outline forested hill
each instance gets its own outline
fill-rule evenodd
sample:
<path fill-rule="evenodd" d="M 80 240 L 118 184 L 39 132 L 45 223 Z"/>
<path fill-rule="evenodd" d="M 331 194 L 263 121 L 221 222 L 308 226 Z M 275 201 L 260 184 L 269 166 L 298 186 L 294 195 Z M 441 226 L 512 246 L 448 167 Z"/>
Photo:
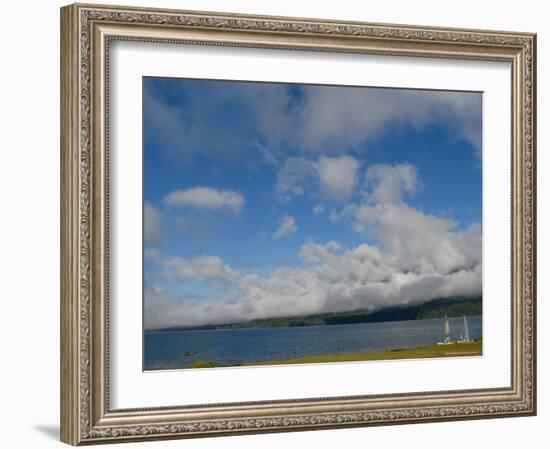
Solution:
<path fill-rule="evenodd" d="M 327 317 L 324 324 L 339 324 L 369 322 L 382 322 L 424 319 L 443 318 L 446 314 L 448 317 L 481 315 L 482 311 L 482 297 L 475 298 L 445 298 L 432 300 L 424 303 L 411 305 L 406 305 L 384 308 L 370 313 L 366 312 L 360 313 L 339 314 Z"/>
<path fill-rule="evenodd" d="M 454 317 L 465 315 L 469 316 L 482 315 L 482 297 L 471 298 L 455 297 L 453 298 L 440 298 L 421 303 L 396 306 L 378 309 L 373 311 L 361 310 L 348 312 L 320 314 L 307 316 L 285 317 L 256 320 L 236 323 L 188 327 L 184 329 L 228 329 L 251 328 L 292 327 L 301 326 L 346 324 L 353 323 L 381 322 L 426 319 L 441 318 L 445 316 Z M 165 330 L 175 330 L 171 328 Z"/>

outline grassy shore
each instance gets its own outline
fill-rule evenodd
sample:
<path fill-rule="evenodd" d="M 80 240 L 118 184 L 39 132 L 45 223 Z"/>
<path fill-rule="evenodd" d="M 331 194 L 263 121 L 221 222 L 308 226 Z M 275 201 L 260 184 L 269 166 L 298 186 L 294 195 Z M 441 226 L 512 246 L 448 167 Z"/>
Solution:
<path fill-rule="evenodd" d="M 443 345 L 435 345 L 406 349 L 395 349 L 386 351 L 336 354 L 328 354 L 308 356 L 283 360 L 277 360 L 231 365 L 224 365 L 208 360 L 199 360 L 183 368 L 205 368 L 218 367 L 241 366 L 280 365 L 295 364 L 361 361 L 395 360 L 404 359 L 421 359 L 425 358 L 478 356 L 482 355 L 482 340 L 480 339 L 475 341 L 467 343 L 455 343 Z"/>
<path fill-rule="evenodd" d="M 472 356 L 478 356 L 482 354 L 482 341 L 478 340 L 470 343 L 457 343 L 446 345 L 435 345 L 410 349 L 396 349 L 388 351 L 340 354 L 330 354 L 310 356 L 285 360 L 267 361 L 249 364 L 245 366 L 293 364 L 314 363 L 342 362 L 351 361 L 365 361 L 426 358 L 443 357 Z"/>

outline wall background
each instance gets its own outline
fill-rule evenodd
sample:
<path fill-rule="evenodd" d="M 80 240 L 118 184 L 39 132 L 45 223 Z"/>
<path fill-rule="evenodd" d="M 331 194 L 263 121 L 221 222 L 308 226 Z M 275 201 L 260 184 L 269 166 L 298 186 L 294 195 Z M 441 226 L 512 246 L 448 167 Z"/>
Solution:
<path fill-rule="evenodd" d="M 59 411 L 59 51 L 59 7 L 65 3 L 55 0 L 31 1 L 3 5 L 3 20 L 0 28 L 2 60 L 0 90 L 1 138 L 0 163 L 0 280 L 0 324 L 1 346 L 0 397 L 4 447 L 28 447 L 39 448 L 62 447 L 58 441 Z M 318 2 L 283 0 L 199 0 L 121 1 L 125 4 L 177 8 L 412 24 L 529 31 L 538 33 L 538 214 L 538 293 L 538 317 L 549 316 L 550 307 L 544 302 L 550 285 L 548 279 L 550 240 L 544 230 L 550 228 L 550 212 L 545 208 L 544 199 L 550 188 L 550 157 L 545 150 L 549 144 L 548 130 L 543 125 L 550 120 L 548 75 L 550 36 L 547 26 L 550 16 L 543 2 L 532 0 L 514 2 L 502 0 L 485 2 L 466 0 L 454 2 L 391 0 L 383 2 L 358 2 L 351 0 L 332 2 Z M 536 448 L 550 416 L 549 371 L 548 343 L 550 338 L 549 326 L 540 326 L 538 338 L 539 352 L 539 417 L 431 424 L 249 436 L 126 445 L 122 447 L 219 448 L 331 447 L 342 445 L 353 447 L 392 447 L 453 448 L 497 446 L 501 449 L 518 447 L 531 444 Z"/>

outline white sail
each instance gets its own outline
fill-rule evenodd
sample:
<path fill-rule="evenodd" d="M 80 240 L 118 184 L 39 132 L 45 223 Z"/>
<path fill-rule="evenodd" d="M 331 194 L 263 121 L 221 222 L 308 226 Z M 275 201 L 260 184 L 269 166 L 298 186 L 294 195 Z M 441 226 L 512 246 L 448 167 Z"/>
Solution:
<path fill-rule="evenodd" d="M 454 343 L 451 339 L 450 334 L 450 326 L 447 314 L 445 314 L 445 337 L 443 341 L 436 343 L 439 345 L 446 345 Z"/>
<path fill-rule="evenodd" d="M 463 316 L 464 324 L 464 340 L 466 341 L 470 341 L 469 330 L 468 323 L 465 315 Z"/>

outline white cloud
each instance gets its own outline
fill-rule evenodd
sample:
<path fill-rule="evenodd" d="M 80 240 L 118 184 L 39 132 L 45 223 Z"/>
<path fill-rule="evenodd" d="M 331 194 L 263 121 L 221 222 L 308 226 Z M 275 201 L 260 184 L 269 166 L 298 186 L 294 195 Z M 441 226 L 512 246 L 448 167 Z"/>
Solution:
<path fill-rule="evenodd" d="M 282 238 L 291 234 L 299 230 L 293 217 L 289 215 L 287 215 L 282 218 L 276 231 L 273 236 L 274 239 Z"/>
<path fill-rule="evenodd" d="M 400 269 L 423 273 L 431 272 L 444 273 L 449 273 L 464 267 L 471 267 L 481 263 L 481 234 L 476 227 L 462 232 L 454 231 L 456 223 L 452 220 L 423 213 L 404 204 L 361 205 L 354 214 L 354 228 L 359 231 L 369 230 L 376 234 L 380 251 L 399 260 Z"/>
<path fill-rule="evenodd" d="M 290 201 L 293 197 L 303 195 L 307 188 L 312 188 L 316 173 L 314 164 L 309 160 L 302 158 L 294 158 L 290 157 L 285 162 L 278 173 L 275 189 L 277 195 L 280 200 L 284 202 Z"/>
<path fill-rule="evenodd" d="M 194 280 L 204 281 L 215 280 L 230 280 L 234 275 L 230 267 L 225 264 L 222 259 L 216 256 L 198 256 L 193 258 L 172 257 L 172 258 L 162 261 L 162 265 L 164 269 L 163 276 L 164 280 L 183 280 L 187 281 Z"/>
<path fill-rule="evenodd" d="M 146 310 L 152 310 L 146 313 L 146 328 L 224 323 L 283 316 L 291 316 L 365 309 L 373 309 L 378 307 L 459 295 L 473 296 L 481 293 L 481 263 L 471 267 L 458 267 L 454 271 L 446 273 L 431 270 L 428 266 L 419 265 L 419 271 L 409 271 L 398 257 L 384 252 L 365 243 L 347 251 L 339 245 L 310 243 L 302 248 L 299 255 L 309 264 L 305 268 L 282 266 L 265 274 L 230 271 L 232 275 L 228 281 L 232 287 L 226 298 L 214 303 L 192 301 L 170 293 L 155 294 L 151 291 L 146 292 Z"/>
<path fill-rule="evenodd" d="M 195 187 L 184 190 L 180 190 L 174 191 L 165 196 L 163 200 L 164 204 L 171 207 L 190 207 L 200 209 L 212 210 L 219 209 L 224 209 L 232 211 L 239 214 L 246 203 L 242 194 L 231 190 L 219 190 L 208 187 Z"/>
<path fill-rule="evenodd" d="M 214 302 L 202 303 L 183 298 L 168 291 L 146 291 L 146 328 L 232 322 L 263 318 L 366 309 L 443 297 L 480 295 L 482 283 L 481 227 L 475 224 L 463 230 L 458 230 L 456 222 L 451 219 L 428 214 L 413 208 L 404 201 L 406 195 L 414 193 L 419 185 L 418 175 L 415 168 L 406 164 L 372 166 L 367 179 L 368 188 L 361 203 L 346 205 L 339 214 L 335 212 L 335 220 L 348 220 L 357 232 L 370 232 L 377 244 L 363 243 L 348 249 L 339 242 L 331 241 L 324 243 L 309 242 L 303 245 L 298 254 L 305 265 L 296 267 L 282 266 L 267 272 L 249 272 L 231 268 L 217 256 L 203 256 L 192 259 L 174 258 L 158 262 L 166 272 L 162 275 L 165 280 L 202 280 L 208 282 L 223 282 L 228 294 Z M 287 215 L 282 221 L 274 237 L 286 235 L 297 228 L 293 218 Z"/>
<path fill-rule="evenodd" d="M 324 244 L 319 244 L 311 242 L 303 245 L 299 252 L 299 257 L 307 264 L 311 265 L 320 263 L 325 260 L 329 260 L 330 256 L 339 251 L 344 249 L 341 244 L 333 240 L 332 240 Z"/>
<path fill-rule="evenodd" d="M 299 256 L 308 264 L 304 268 L 281 266 L 267 273 L 249 273 L 233 270 L 220 260 L 205 269 L 202 265 L 200 269 L 184 270 L 178 279 L 198 279 L 217 280 L 231 285 L 230 292 L 225 298 L 215 303 L 190 301 L 165 291 L 162 295 L 146 292 L 146 307 L 153 311 L 146 313 L 146 328 L 233 322 L 281 316 L 287 316 L 366 309 L 458 295 L 471 296 L 481 294 L 482 276 L 479 254 L 470 257 L 472 265 L 461 265 L 469 256 L 452 265 L 441 265 L 430 260 L 431 256 L 426 253 L 413 260 L 400 258 L 399 252 L 394 254 L 364 243 L 348 251 L 335 241 L 324 244 L 308 243 L 301 248 Z M 472 229 L 462 234 L 456 233 L 447 239 L 458 251 L 462 248 L 473 249 L 479 253 L 479 230 Z"/>
<path fill-rule="evenodd" d="M 334 209 L 330 212 L 329 216 L 329 220 L 334 223 L 352 215 L 357 209 L 358 205 L 355 203 L 350 203 L 346 205 L 340 210 L 339 211 Z"/>
<path fill-rule="evenodd" d="M 279 171 L 275 188 L 278 198 L 283 202 L 288 202 L 294 197 L 306 194 L 321 196 L 328 201 L 344 202 L 348 201 L 352 194 L 360 164 L 358 160 L 349 155 L 334 157 L 321 156 L 315 161 L 303 158 L 288 158 Z M 319 205 L 316 213 L 322 212 Z"/>
<path fill-rule="evenodd" d="M 359 162 L 353 156 L 346 155 L 341 157 L 329 158 L 322 155 L 318 160 L 317 167 L 320 185 L 323 193 L 329 199 L 339 202 L 346 202 L 351 196 L 356 180 L 357 171 L 359 167 Z"/>
<path fill-rule="evenodd" d="M 340 213 L 330 214 L 334 220 L 340 220 L 348 217 L 352 218 L 352 228 L 359 233 L 367 232 L 376 236 L 378 249 L 384 254 L 389 255 L 398 260 L 400 269 L 420 273 L 449 273 L 465 267 L 473 267 L 481 263 L 481 230 L 476 226 L 461 232 L 455 230 L 457 224 L 454 220 L 425 213 L 409 206 L 402 199 L 407 194 L 414 194 L 418 188 L 418 175 L 415 167 L 409 164 L 378 164 L 368 167 L 366 178 L 369 187 L 365 197 L 365 203 L 347 205 Z"/>
<path fill-rule="evenodd" d="M 294 127 L 291 136 L 295 145 L 315 151 L 338 153 L 352 147 L 356 148 L 368 140 L 374 139 L 386 133 L 390 125 L 395 126 L 406 125 L 421 129 L 433 123 L 438 123 L 446 128 L 454 137 L 469 141 L 479 154 L 481 146 L 481 95 L 477 93 L 444 91 L 428 91 L 409 89 L 343 88 L 314 87 L 306 90 L 302 105 L 295 113 Z"/>
<path fill-rule="evenodd" d="M 148 80 L 144 87 L 144 136 L 146 140 L 152 139 L 157 142 L 172 156 L 180 161 L 190 161 L 194 155 L 200 154 L 214 157 L 216 162 L 225 163 L 235 161 L 241 158 L 249 159 L 252 153 L 261 156 L 253 144 L 265 134 L 264 130 L 268 129 L 276 135 L 278 129 L 287 129 L 291 117 L 283 113 L 289 101 L 289 91 L 282 85 L 202 80 L 174 80 L 170 82 L 164 81 L 164 89 L 159 89 L 157 80 Z M 246 119 L 226 114 L 228 105 L 238 107 Z M 223 115 L 223 124 L 211 119 Z M 265 144 L 271 144 L 275 141 L 271 139 Z M 211 127 L 219 123 L 213 131 Z M 178 100 L 175 104 L 174 97 Z"/>
<path fill-rule="evenodd" d="M 169 103 L 149 84 L 144 91 L 146 138 L 154 138 L 162 143 L 163 147 L 182 160 L 188 159 L 197 152 L 215 156 L 215 160 L 235 161 L 239 158 L 256 158 L 272 164 L 281 159 L 281 149 L 291 147 L 296 157 L 316 158 L 320 154 L 331 156 L 343 154 L 351 148 L 363 151 L 365 143 L 381 137 L 397 127 L 410 127 L 420 130 L 435 124 L 446 130 L 451 139 L 463 140 L 471 144 L 477 157 L 481 158 L 481 104 L 481 94 L 472 92 L 318 86 L 301 87 L 299 99 L 292 93 L 289 86 L 283 84 L 235 83 L 205 81 L 201 83 L 174 83 L 171 93 L 186 99 L 177 106 Z M 218 127 L 213 133 L 211 128 L 212 119 L 229 104 L 236 105 L 246 118 L 238 123 Z M 269 147 L 269 154 L 261 149 Z M 257 142 L 262 142 L 259 152 Z M 238 125 L 239 133 L 233 132 Z"/>
<path fill-rule="evenodd" d="M 315 205 L 312 211 L 313 211 L 314 215 L 320 215 L 324 212 L 325 208 L 325 206 L 324 205 L 319 203 Z"/>
<path fill-rule="evenodd" d="M 367 183 L 372 190 L 370 194 L 372 201 L 383 204 L 390 203 L 400 202 L 404 194 L 414 195 L 417 191 L 418 187 L 418 180 L 416 167 L 411 164 L 399 164 L 395 165 L 381 164 L 375 164 L 368 167 L 366 174 Z"/>
<path fill-rule="evenodd" d="M 162 213 L 149 202 L 145 201 L 143 213 L 144 239 L 145 244 L 158 244 L 162 239 L 165 219 Z"/>
<path fill-rule="evenodd" d="M 151 262 L 155 264 L 159 264 L 163 260 L 160 251 L 157 249 L 148 249 L 144 251 L 145 260 Z"/>

